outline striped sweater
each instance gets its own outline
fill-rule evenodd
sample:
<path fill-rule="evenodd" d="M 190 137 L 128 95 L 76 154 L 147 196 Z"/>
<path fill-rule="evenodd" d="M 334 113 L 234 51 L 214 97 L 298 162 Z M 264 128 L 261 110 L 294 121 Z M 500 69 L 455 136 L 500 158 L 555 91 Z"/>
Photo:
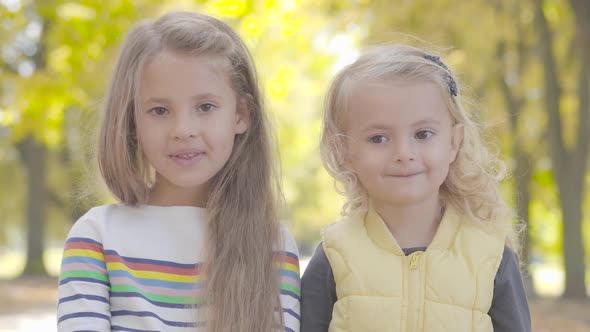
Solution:
<path fill-rule="evenodd" d="M 65 245 L 59 281 L 58 331 L 205 331 L 206 323 L 203 318 L 206 307 L 199 304 L 204 281 L 201 272 L 206 231 L 205 209 L 191 207 L 168 207 L 146 206 L 133 208 L 120 204 L 114 204 L 92 208 L 73 225 Z M 299 331 L 300 321 L 300 285 L 299 266 L 296 243 L 284 226 L 282 232 L 283 248 L 277 251 L 275 261 L 280 277 L 280 296 L 286 331 Z"/>

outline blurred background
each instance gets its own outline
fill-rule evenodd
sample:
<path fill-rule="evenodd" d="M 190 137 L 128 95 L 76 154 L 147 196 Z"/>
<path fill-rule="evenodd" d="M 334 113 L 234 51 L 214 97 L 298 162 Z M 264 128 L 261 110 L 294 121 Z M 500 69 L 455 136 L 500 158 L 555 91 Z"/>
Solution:
<path fill-rule="evenodd" d="M 335 192 L 332 179 L 323 170 L 318 151 L 323 96 L 330 78 L 368 45 L 386 42 L 408 43 L 441 53 L 458 77 L 461 93 L 471 96 L 477 118 L 488 125 L 488 135 L 505 161 L 512 176 L 504 183 L 505 193 L 527 227 L 523 234 L 523 271 L 532 309 L 535 331 L 590 331 L 590 305 L 586 277 L 590 261 L 584 250 L 590 243 L 590 169 L 588 165 L 590 138 L 590 2 L 586 0 L 483 0 L 460 1 L 440 0 L 175 0 L 83 0 L 0 0 L 0 331 L 55 331 L 56 287 L 63 242 L 72 223 L 90 207 L 113 201 L 101 187 L 93 170 L 94 133 L 104 93 L 119 46 L 131 25 L 138 20 L 156 17 L 171 9 L 197 10 L 217 17 L 234 27 L 246 41 L 255 58 L 280 145 L 284 190 L 288 206 L 284 218 L 299 243 L 303 269 L 319 240 L 319 228 L 338 219 L 342 200 Z"/>

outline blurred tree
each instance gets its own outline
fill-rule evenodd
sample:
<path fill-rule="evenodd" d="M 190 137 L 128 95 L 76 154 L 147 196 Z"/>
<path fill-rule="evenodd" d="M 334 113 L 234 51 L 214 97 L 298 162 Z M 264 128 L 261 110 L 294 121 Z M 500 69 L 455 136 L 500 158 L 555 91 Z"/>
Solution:
<path fill-rule="evenodd" d="M 2 41 L 6 51 L 2 60 L 2 69 L 10 74 L 3 75 L 9 89 L 3 91 L 3 125 L 9 127 L 11 140 L 18 149 L 21 161 L 26 171 L 27 191 L 26 203 L 27 255 L 24 275 L 36 275 L 45 274 L 43 259 L 47 229 L 48 203 L 56 206 L 65 218 L 79 214 L 75 208 L 80 204 L 76 194 L 84 190 L 76 187 L 84 182 L 82 169 L 87 156 L 80 147 L 86 141 L 85 124 L 95 122 L 93 101 L 102 93 L 107 77 L 102 67 L 108 66 L 116 44 L 132 22 L 150 13 L 154 4 L 149 2 L 142 6 L 135 6 L 129 1 L 83 1 L 77 3 L 57 0 L 37 1 L 29 0 L 10 2 L 19 5 L 11 8 L 3 7 L 2 27 L 10 27 Z M 50 172 L 48 159 L 51 155 L 60 163 L 59 172 Z M 47 176 L 51 173 L 67 174 L 52 187 Z M 71 119 L 65 118 L 68 112 Z M 83 121 L 85 116 L 92 118 Z"/>
<path fill-rule="evenodd" d="M 586 298 L 585 277 L 585 252 L 582 240 L 582 204 L 584 200 L 585 186 L 590 140 L 590 106 L 588 96 L 589 91 L 590 67 L 588 60 L 590 45 L 590 35 L 588 27 L 590 20 L 589 10 L 586 3 L 570 0 L 576 19 L 576 30 L 572 37 L 573 54 L 568 54 L 567 59 L 557 59 L 555 47 L 555 35 L 547 17 L 547 12 L 559 10 L 558 4 L 535 0 L 535 17 L 538 34 L 539 54 L 543 64 L 545 109 L 549 118 L 549 128 L 550 152 L 553 168 L 553 175 L 557 184 L 563 219 L 563 251 L 566 278 L 564 296 L 571 298 Z M 567 142 L 568 135 L 564 134 L 563 98 L 575 98 L 569 89 L 577 89 L 577 127 L 571 143 Z M 572 62 L 576 64 L 575 70 L 578 75 L 577 86 L 564 86 L 563 76 Z"/>
<path fill-rule="evenodd" d="M 16 146 L 20 154 L 20 158 L 26 170 L 27 188 L 28 196 L 26 210 L 27 226 L 29 230 L 27 234 L 27 261 L 23 275 L 34 275 L 45 274 L 43 263 L 43 257 L 45 222 L 44 217 L 46 213 L 47 197 L 46 184 L 46 146 L 39 140 L 39 136 L 35 137 L 36 130 L 28 130 L 20 133 Z M 45 52 L 46 40 L 46 35 L 39 30 L 41 23 L 34 15 L 31 5 L 24 7 L 21 19 L 26 19 L 28 23 L 23 30 L 17 32 L 13 43 L 11 46 L 16 56 L 6 62 L 5 67 L 22 77 L 29 77 L 36 68 L 43 70 L 46 64 Z M 23 118 L 31 129 L 38 129 L 39 120 L 43 115 L 35 112 L 34 106 L 25 110 L 18 116 Z M 26 15 L 31 16 L 28 20 Z"/>
<path fill-rule="evenodd" d="M 535 292 L 529 268 L 531 240 L 530 235 L 530 221 L 531 183 L 535 158 L 524 138 L 527 134 L 524 125 L 523 117 L 525 113 L 524 106 L 527 101 L 526 90 L 528 82 L 524 79 L 530 67 L 532 52 L 530 25 L 523 21 L 523 11 L 521 2 L 499 0 L 495 2 L 497 18 L 502 22 L 501 29 L 510 31 L 502 31 L 497 38 L 496 51 L 498 70 L 495 70 L 500 92 L 503 97 L 508 116 L 512 157 L 515 164 L 513 171 L 513 187 L 512 191 L 516 208 L 517 218 L 523 225 L 523 233 L 519 236 L 522 240 L 521 258 L 525 263 L 523 267 L 525 286 L 528 296 L 534 296 Z"/>

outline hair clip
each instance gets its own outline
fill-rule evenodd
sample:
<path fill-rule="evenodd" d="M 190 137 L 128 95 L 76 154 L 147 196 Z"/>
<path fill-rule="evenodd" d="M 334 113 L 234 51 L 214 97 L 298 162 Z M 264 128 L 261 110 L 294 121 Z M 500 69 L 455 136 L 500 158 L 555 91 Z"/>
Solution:
<path fill-rule="evenodd" d="M 449 87 L 449 88 L 451 95 L 456 96 L 458 95 L 458 88 L 456 82 L 452 76 L 450 71 L 447 65 L 444 64 L 441 60 L 439 56 L 434 56 L 426 54 L 425 53 L 424 58 L 433 62 L 445 70 L 448 73 L 445 75 L 445 79 Z"/>

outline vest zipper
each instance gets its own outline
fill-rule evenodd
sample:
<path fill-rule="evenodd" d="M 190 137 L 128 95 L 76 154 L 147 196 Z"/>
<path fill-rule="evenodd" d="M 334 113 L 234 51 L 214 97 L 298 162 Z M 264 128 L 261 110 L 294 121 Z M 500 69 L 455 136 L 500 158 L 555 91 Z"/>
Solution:
<path fill-rule="evenodd" d="M 420 258 L 423 253 L 420 251 L 409 256 L 408 273 L 408 309 L 407 332 L 414 332 L 419 331 L 421 318 L 420 298 L 421 294 L 421 279 Z"/>
<path fill-rule="evenodd" d="M 416 268 L 419 257 L 416 253 L 415 255 L 412 255 L 411 258 L 410 263 L 410 267 L 411 269 L 415 269 Z"/>

